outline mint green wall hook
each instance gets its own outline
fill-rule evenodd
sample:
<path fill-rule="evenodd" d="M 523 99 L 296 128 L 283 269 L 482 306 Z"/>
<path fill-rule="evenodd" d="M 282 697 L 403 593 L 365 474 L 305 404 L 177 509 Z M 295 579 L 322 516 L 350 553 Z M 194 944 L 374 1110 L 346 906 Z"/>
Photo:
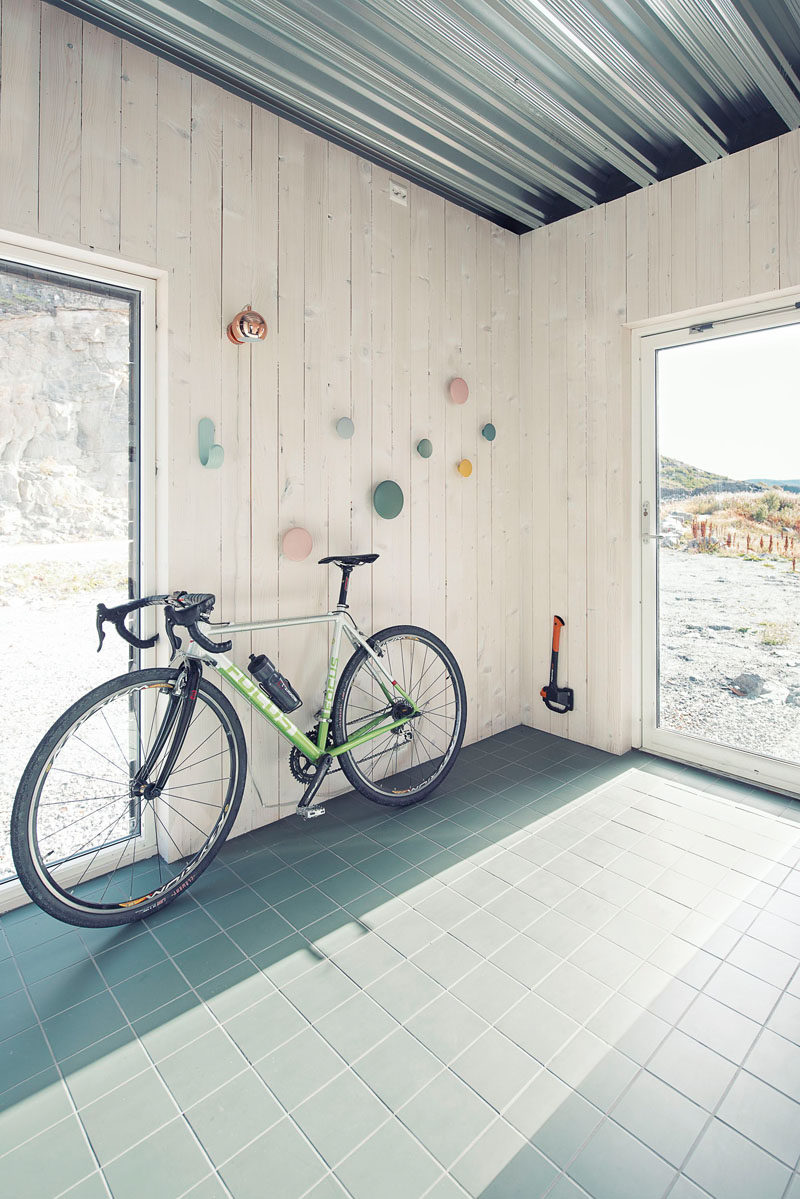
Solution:
<path fill-rule="evenodd" d="M 224 458 L 224 450 L 222 446 L 214 443 L 215 429 L 214 422 L 208 418 L 202 418 L 198 425 L 198 451 L 201 464 L 210 469 L 216 469 L 222 466 Z"/>

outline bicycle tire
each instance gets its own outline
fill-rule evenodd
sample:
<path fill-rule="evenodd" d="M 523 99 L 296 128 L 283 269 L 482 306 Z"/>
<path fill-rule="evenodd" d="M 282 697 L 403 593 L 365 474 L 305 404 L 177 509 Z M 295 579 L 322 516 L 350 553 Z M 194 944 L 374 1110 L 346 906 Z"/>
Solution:
<path fill-rule="evenodd" d="M 167 695 L 180 673 L 178 669 L 154 668 L 120 675 L 87 693 L 68 708 L 40 741 L 24 771 L 17 790 L 11 817 L 11 849 L 18 876 L 29 897 L 45 912 L 66 923 L 93 928 L 109 927 L 138 921 L 158 911 L 187 890 L 210 864 L 229 834 L 238 813 L 246 778 L 247 754 L 244 733 L 236 712 L 221 691 L 204 679 L 200 680 L 193 723 L 206 712 L 211 714 L 212 732 L 206 740 L 215 735 L 214 718 L 218 721 L 223 748 L 218 756 L 230 754 L 230 768 L 224 795 L 218 802 L 219 816 L 214 816 L 215 805 L 195 794 L 179 797 L 213 810 L 203 818 L 190 808 L 194 816 L 214 822 L 205 843 L 187 859 L 186 864 L 174 874 L 176 867 L 168 866 L 172 876 L 162 883 L 163 857 L 159 852 L 160 825 L 165 826 L 153 809 L 156 853 L 139 859 L 137 876 L 136 845 L 130 865 L 131 895 L 123 898 L 123 893 L 110 903 L 95 902 L 99 883 L 109 876 L 101 871 L 76 885 L 76 894 L 69 892 L 51 874 L 58 868 L 64 874 L 81 855 L 68 856 L 48 866 L 44 861 L 39 844 L 39 803 L 53 769 L 85 779 L 90 777 L 54 764 L 71 743 L 86 744 L 76 732 L 100 712 L 116 743 L 125 766 L 115 768 L 132 770 L 105 711 L 115 698 L 128 704 L 129 745 L 133 694 L 138 695 L 140 705 L 145 692 L 157 692 L 148 697 L 153 709 L 151 736 L 161 693 Z M 158 864 L 159 884 L 141 896 L 133 895 L 134 880 L 154 873 L 153 860 Z M 104 780 L 124 788 L 113 800 L 123 811 L 127 802 L 129 821 L 131 807 L 130 784 L 126 801 L 123 780 Z M 57 774 L 52 786 L 65 792 L 67 788 L 91 790 L 86 783 L 59 779 Z M 120 838 L 93 851 L 95 859 L 111 845 L 123 844 L 122 861 L 127 843 L 132 843 L 132 834 L 123 832 Z M 196 783 L 179 781 L 183 793 L 191 786 L 204 786 L 227 781 L 225 777 Z M 57 807 L 66 803 L 85 804 L 85 799 L 64 798 L 53 803 L 45 800 L 41 807 Z M 144 754 L 142 720 L 136 716 L 137 752 Z M 181 849 L 174 837 L 181 834 L 176 824 L 170 837 L 176 850 Z M 181 771 L 197 771 L 198 762 L 179 766 Z M 175 799 L 169 780 L 163 791 Z M 215 772 L 226 767 L 223 763 L 206 768 Z M 72 823 L 97 817 L 94 811 Z M 172 808 L 166 800 L 168 809 L 180 816 L 179 808 Z M 117 868 L 127 874 L 129 862 Z M 91 848 L 82 852 L 83 859 L 93 852 Z M 139 830 L 144 805 L 140 801 Z M 179 773 L 177 761 L 171 779 Z M 195 737 L 205 732 L 202 723 Z M 190 744 L 187 737 L 181 752 Z M 108 765 L 99 768 L 110 774 Z M 191 757 L 179 761 L 191 763 Z M 192 823 L 184 814 L 183 821 Z M 49 812 L 42 819 L 51 819 Z"/>
<path fill-rule="evenodd" d="M 370 644 L 387 658 L 387 668 L 398 671 L 393 675 L 414 702 L 423 701 L 423 717 L 413 718 L 405 727 L 411 734 L 384 735 L 338 757 L 343 772 L 354 788 L 374 802 L 396 808 L 409 806 L 427 797 L 444 779 L 454 764 L 465 734 L 467 703 L 463 677 L 455 657 L 445 644 L 431 632 L 415 626 L 401 625 L 384 629 L 370 638 Z M 380 709 L 382 698 L 373 690 L 376 708 L 358 716 L 357 709 L 370 706 L 367 694 L 360 695 L 361 705 L 354 699 L 354 688 L 361 687 L 371 679 L 368 669 L 369 655 L 360 647 L 346 664 L 337 687 L 332 712 L 332 726 L 335 744 L 342 744 L 356 733 L 359 725 L 374 717 Z M 452 726 L 444 733 L 431 733 L 434 718 L 430 703 L 424 704 L 433 682 L 427 673 L 438 659 L 448 680 L 443 690 L 453 711 Z M 378 780 L 365 767 L 365 762 L 374 760 L 382 754 L 392 773 Z M 394 647 L 400 642 L 410 643 L 410 663 L 403 658 L 405 650 L 391 662 Z M 414 658 L 418 652 L 424 655 L 419 667 L 417 694 L 414 694 Z M 427 764 L 420 759 L 433 747 L 436 751 Z M 442 702 L 442 693 L 432 696 Z M 410 762 L 400 770 L 401 761 Z"/>

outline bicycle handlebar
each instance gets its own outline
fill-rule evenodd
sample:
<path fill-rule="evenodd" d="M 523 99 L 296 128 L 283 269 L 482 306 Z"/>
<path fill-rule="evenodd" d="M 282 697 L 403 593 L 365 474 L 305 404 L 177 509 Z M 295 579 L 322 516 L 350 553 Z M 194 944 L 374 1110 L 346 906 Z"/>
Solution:
<path fill-rule="evenodd" d="M 107 607 L 102 602 L 97 605 L 96 625 L 99 641 L 97 652 L 100 652 L 105 636 L 103 625 L 107 621 L 113 624 L 117 632 L 123 639 L 134 647 L 144 649 L 153 647 L 158 639 L 158 633 L 147 639 L 141 639 L 125 625 L 125 619 L 131 612 L 166 601 L 169 597 L 165 595 L 156 595 L 133 600 L 112 608 Z"/>
<path fill-rule="evenodd" d="M 146 649 L 155 645 L 159 635 L 144 639 L 140 638 L 126 626 L 125 619 L 130 613 L 147 607 L 162 604 L 168 609 L 167 620 L 167 630 L 173 649 L 177 647 L 172 629 L 175 624 L 185 627 L 194 641 L 206 651 L 212 653 L 224 653 L 232 648 L 231 640 L 215 643 L 199 631 L 198 624 L 214 607 L 216 597 L 210 593 L 191 593 L 177 591 L 167 595 L 155 595 L 132 600 L 109 609 L 102 603 L 97 605 L 96 626 L 99 638 L 98 653 L 102 647 L 105 634 L 103 626 L 106 622 L 112 623 L 120 636 L 135 648 Z"/>

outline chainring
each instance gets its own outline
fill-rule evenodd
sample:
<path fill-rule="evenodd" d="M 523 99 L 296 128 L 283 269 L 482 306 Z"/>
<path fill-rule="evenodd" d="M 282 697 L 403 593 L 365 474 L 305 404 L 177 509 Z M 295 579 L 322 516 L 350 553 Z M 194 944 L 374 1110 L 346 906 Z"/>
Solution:
<path fill-rule="evenodd" d="M 289 756 L 289 764 L 291 772 L 296 781 L 306 785 L 314 779 L 316 772 L 316 766 L 296 747 L 292 747 Z M 315 745 L 317 740 L 319 728 L 319 723 L 305 734 Z M 333 744 L 332 730 L 329 726 L 326 744 L 327 749 Z"/>

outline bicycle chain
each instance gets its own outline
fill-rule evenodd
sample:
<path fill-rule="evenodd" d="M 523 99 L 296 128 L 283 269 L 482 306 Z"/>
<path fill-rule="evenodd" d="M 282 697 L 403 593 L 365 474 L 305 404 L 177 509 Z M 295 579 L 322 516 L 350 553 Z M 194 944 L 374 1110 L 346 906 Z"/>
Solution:
<path fill-rule="evenodd" d="M 290 771 L 297 782 L 308 785 L 315 776 L 313 764 L 296 746 L 290 750 L 289 759 Z M 395 746 L 391 746 L 360 760 L 360 764 L 373 760 L 385 754 L 394 752 Z M 319 729 L 319 723 L 305 734 L 316 745 Z M 329 728 L 326 744 L 326 749 L 333 745 L 333 729 Z M 331 774 L 341 771 L 341 766 L 335 766 L 327 773 Z"/>

